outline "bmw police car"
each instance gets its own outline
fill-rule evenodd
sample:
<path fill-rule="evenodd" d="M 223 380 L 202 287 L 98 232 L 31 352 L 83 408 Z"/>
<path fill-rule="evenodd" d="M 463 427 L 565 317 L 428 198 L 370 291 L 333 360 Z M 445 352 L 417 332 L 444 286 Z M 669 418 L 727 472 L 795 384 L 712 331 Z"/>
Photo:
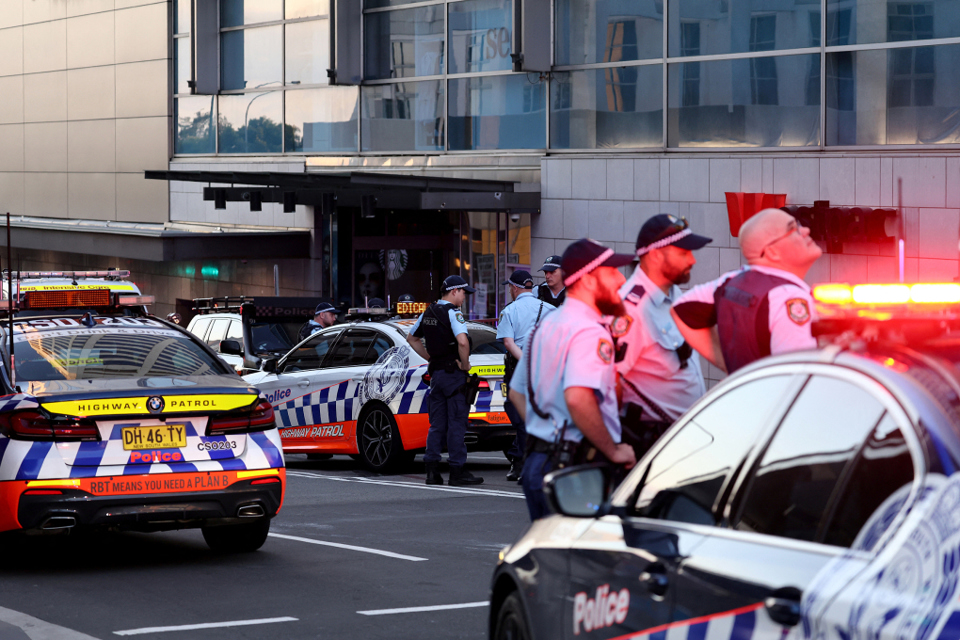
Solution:
<path fill-rule="evenodd" d="M 395 469 L 410 461 L 425 447 L 429 424 L 427 363 L 409 347 L 405 336 L 416 320 L 390 318 L 389 312 L 374 309 L 358 311 L 371 320 L 329 327 L 313 334 L 278 361 L 270 361 L 263 371 L 243 377 L 246 381 L 258 387 L 275 408 L 285 453 L 356 455 L 367 468 L 379 472 Z M 481 376 L 480 389 L 470 411 L 466 443 L 473 450 L 496 451 L 508 449 L 516 434 L 504 410 L 503 347 L 496 339 L 496 331 L 480 323 L 467 323 L 472 346 L 471 371 Z"/>
<path fill-rule="evenodd" d="M 519 541 L 503 551 L 491 585 L 490 637 L 502 639 L 633 638 L 660 640 L 818 639 L 941 640 L 960 638 L 960 392 L 960 283 L 900 285 L 826 285 L 814 289 L 821 319 L 814 327 L 824 348 L 762 359 L 723 381 L 680 418 L 615 490 L 609 491 L 604 470 L 598 466 L 562 469 L 547 477 L 546 489 L 557 515 L 535 522 Z"/>
<path fill-rule="evenodd" d="M 111 291 L 112 283 L 96 288 L 21 290 L 11 335 L 7 318 L 0 323 L 0 351 L 4 363 L 0 377 L 4 393 L 0 400 L 0 531 L 55 532 L 79 527 L 150 531 L 200 527 L 210 548 L 229 551 L 255 550 L 263 544 L 284 497 L 285 473 L 281 445 L 271 405 L 227 366 L 205 345 L 177 325 L 143 314 L 144 305 L 152 303 L 152 297 Z M 16 367 L 10 372 L 11 350 Z"/>

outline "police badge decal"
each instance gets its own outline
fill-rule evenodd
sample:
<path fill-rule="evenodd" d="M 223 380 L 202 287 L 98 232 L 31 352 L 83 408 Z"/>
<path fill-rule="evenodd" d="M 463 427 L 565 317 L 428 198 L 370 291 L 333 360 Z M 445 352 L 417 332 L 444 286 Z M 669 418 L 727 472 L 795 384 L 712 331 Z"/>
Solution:
<path fill-rule="evenodd" d="M 794 298 L 786 301 L 786 306 L 789 319 L 800 326 L 810 321 L 811 317 L 807 300 L 800 298 Z"/>

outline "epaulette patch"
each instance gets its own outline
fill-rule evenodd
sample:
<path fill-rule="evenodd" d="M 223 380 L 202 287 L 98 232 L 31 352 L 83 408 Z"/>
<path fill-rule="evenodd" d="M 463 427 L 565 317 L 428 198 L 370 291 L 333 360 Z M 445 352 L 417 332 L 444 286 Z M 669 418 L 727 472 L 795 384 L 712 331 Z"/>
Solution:
<path fill-rule="evenodd" d="M 641 285 L 637 284 L 627 295 L 625 300 L 634 304 L 639 304 L 645 294 L 645 288 Z"/>

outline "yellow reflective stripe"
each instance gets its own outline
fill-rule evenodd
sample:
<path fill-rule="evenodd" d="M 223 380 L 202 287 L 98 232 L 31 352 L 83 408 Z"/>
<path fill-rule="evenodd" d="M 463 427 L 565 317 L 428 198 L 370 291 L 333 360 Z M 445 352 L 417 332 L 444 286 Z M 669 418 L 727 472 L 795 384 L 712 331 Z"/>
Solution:
<path fill-rule="evenodd" d="M 76 401 L 42 402 L 42 406 L 52 413 L 71 416 L 89 416 L 151 414 L 147 407 L 148 397 L 135 397 L 133 398 L 110 398 Z M 258 396 L 250 394 L 199 394 L 189 395 L 161 396 L 164 402 L 162 414 L 192 412 L 227 411 L 248 406 L 256 402 Z"/>
<path fill-rule="evenodd" d="M 27 481 L 27 487 L 33 488 L 34 487 L 71 487 L 78 488 L 82 485 L 79 479 L 67 479 L 65 480 L 54 480 L 32 481 Z"/>
<path fill-rule="evenodd" d="M 503 376 L 505 373 L 505 365 L 490 365 L 488 366 L 474 366 L 469 371 L 470 374 L 476 374 L 482 376 L 494 376 L 498 375 Z"/>
<path fill-rule="evenodd" d="M 237 480 L 260 476 L 266 476 L 279 475 L 279 470 L 274 468 L 275 469 L 267 469 L 248 471 L 237 471 Z"/>

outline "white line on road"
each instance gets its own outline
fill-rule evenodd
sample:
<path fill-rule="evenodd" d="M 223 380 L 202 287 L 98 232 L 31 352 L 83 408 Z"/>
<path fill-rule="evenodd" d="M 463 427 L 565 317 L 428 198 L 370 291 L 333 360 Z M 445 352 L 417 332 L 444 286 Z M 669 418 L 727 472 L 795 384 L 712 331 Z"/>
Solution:
<path fill-rule="evenodd" d="M 423 612 L 471 608 L 488 606 L 490 601 L 477 602 L 447 605 L 428 606 L 375 610 L 357 611 L 358 614 L 369 616 L 386 615 L 394 614 Z"/>
<path fill-rule="evenodd" d="M 451 487 L 436 485 L 428 485 L 420 483 L 381 480 L 357 477 L 353 478 L 309 473 L 298 471 L 287 470 L 287 476 L 293 476 L 332 480 L 346 482 L 355 482 L 359 483 L 437 491 L 473 495 L 483 495 L 524 499 L 524 493 L 489 489 Z"/>
<path fill-rule="evenodd" d="M 277 618 L 258 619 L 184 625 L 161 627 L 151 627 L 118 631 L 112 632 L 116 635 L 127 636 L 175 631 L 182 631 L 193 630 L 266 624 L 283 622 L 298 621 L 298 619 L 293 617 L 279 617 Z"/>
<path fill-rule="evenodd" d="M 270 533 L 269 536 L 284 539 L 350 550 L 362 552 L 410 561 L 426 561 L 426 558 L 406 555 L 370 548 L 339 543 L 324 541 L 301 537 L 275 533 Z"/>
<path fill-rule="evenodd" d="M 94 637 L 68 628 L 55 625 L 15 610 L 0 607 L 0 621 L 19 627 L 32 640 L 97 640 Z"/>

